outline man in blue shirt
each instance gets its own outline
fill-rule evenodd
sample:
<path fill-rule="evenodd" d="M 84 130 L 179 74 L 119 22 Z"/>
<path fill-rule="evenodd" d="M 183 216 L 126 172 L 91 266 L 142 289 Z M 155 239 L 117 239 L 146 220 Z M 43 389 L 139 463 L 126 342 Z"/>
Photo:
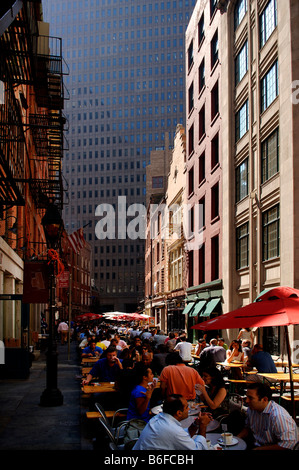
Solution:
<path fill-rule="evenodd" d="M 95 341 L 91 341 L 88 346 L 83 349 L 82 353 L 82 357 L 96 357 L 96 356 L 100 357 L 103 351 L 101 347 L 96 346 L 96 342 Z"/>
<path fill-rule="evenodd" d="M 245 373 L 246 374 L 246 370 L 251 370 L 255 367 L 258 373 L 277 373 L 277 369 L 271 356 L 267 351 L 263 351 L 263 346 L 260 344 L 256 344 L 253 348 L 251 356 L 247 362 L 246 366 Z M 257 382 L 262 382 L 263 378 L 256 374 L 247 374 L 246 376 L 246 380 Z M 271 382 L 273 380 L 267 379 Z"/>
<path fill-rule="evenodd" d="M 115 381 L 120 370 L 123 369 L 122 362 L 117 356 L 117 352 L 116 348 L 112 347 L 108 347 L 106 351 L 106 357 L 98 360 L 95 364 L 90 371 L 85 380 L 83 380 L 83 385 L 88 385 L 95 376 L 102 382 L 115 382 Z"/>
<path fill-rule="evenodd" d="M 263 350 L 263 346 L 260 344 L 256 344 L 253 348 L 251 355 L 251 357 L 247 363 L 247 365 L 251 368 L 255 367 L 259 373 L 277 373 L 277 370 L 273 360 L 270 354 L 267 352 Z"/>
<path fill-rule="evenodd" d="M 188 401 L 180 395 L 171 395 L 165 401 L 163 405 L 163 411 L 152 418 L 150 420 L 142 432 L 136 444 L 134 445 L 133 450 L 208 450 L 207 442 L 205 438 L 207 426 L 212 419 L 209 413 L 202 413 L 201 416 L 195 419 L 188 429 L 184 429 L 180 423 L 182 421 L 188 417 Z"/>

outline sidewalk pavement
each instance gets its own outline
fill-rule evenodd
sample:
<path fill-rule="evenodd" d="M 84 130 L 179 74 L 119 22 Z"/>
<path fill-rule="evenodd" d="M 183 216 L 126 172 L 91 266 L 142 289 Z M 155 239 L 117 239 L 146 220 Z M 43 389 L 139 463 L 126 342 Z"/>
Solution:
<path fill-rule="evenodd" d="M 28 379 L 0 379 L 0 448 L 1 454 L 5 451 L 43 451 L 64 450 L 73 451 L 92 450 L 92 439 L 85 438 L 84 421 L 85 409 L 81 407 L 81 395 L 80 368 L 76 346 L 76 342 L 70 342 L 70 351 L 67 345 L 57 344 L 58 360 L 58 376 L 57 385 L 63 396 L 63 405 L 56 407 L 43 407 L 39 405 L 41 395 L 46 387 L 46 356 L 42 351 L 33 362 Z"/>

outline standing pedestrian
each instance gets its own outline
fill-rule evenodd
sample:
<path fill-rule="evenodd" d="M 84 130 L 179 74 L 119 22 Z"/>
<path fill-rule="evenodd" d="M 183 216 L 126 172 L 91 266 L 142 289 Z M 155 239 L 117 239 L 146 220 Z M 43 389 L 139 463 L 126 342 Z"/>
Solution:
<path fill-rule="evenodd" d="M 61 340 L 61 344 L 63 344 L 67 343 L 68 331 L 68 325 L 65 321 L 61 321 L 59 324 L 58 329 L 58 333 L 60 334 Z"/>

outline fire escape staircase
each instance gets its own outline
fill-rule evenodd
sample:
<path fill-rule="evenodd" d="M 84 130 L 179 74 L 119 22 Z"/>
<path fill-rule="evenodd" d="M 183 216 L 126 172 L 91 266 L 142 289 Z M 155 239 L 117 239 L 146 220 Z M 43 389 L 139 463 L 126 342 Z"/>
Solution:
<path fill-rule="evenodd" d="M 4 85 L 4 103 L 0 108 L 0 205 L 24 205 L 24 183 L 28 183 L 32 196 L 35 201 L 37 208 L 46 208 L 50 201 L 55 202 L 62 208 L 63 202 L 62 160 L 64 150 L 66 146 L 64 135 L 64 127 L 66 120 L 62 113 L 65 96 L 63 77 L 68 71 L 62 57 L 61 39 L 39 35 L 37 24 L 33 24 L 30 9 L 35 7 L 34 2 L 27 2 L 17 17 L 0 37 L 0 80 Z M 44 162 L 45 173 L 43 178 L 36 177 L 33 170 L 30 176 L 25 178 L 26 131 L 31 133 L 35 148 L 35 153 L 27 152 L 30 162 L 30 169 L 34 168 L 34 161 L 39 160 Z M 34 91 L 36 108 L 31 108 L 25 113 L 23 107 L 28 107 L 25 97 L 17 98 L 18 85 L 29 85 Z M 23 151 L 16 149 L 16 145 L 23 146 Z"/>

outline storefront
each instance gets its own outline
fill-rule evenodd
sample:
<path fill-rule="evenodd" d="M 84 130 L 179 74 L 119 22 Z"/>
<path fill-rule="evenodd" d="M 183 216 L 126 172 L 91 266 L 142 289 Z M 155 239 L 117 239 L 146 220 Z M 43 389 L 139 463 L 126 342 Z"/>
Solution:
<path fill-rule="evenodd" d="M 186 303 L 183 315 L 187 318 L 188 332 L 189 339 L 195 344 L 201 334 L 200 330 L 194 330 L 190 328 L 195 325 L 212 317 L 220 315 L 222 312 L 222 280 L 217 280 L 212 282 L 190 287 L 186 291 Z M 208 340 L 218 332 L 210 331 Z"/>

